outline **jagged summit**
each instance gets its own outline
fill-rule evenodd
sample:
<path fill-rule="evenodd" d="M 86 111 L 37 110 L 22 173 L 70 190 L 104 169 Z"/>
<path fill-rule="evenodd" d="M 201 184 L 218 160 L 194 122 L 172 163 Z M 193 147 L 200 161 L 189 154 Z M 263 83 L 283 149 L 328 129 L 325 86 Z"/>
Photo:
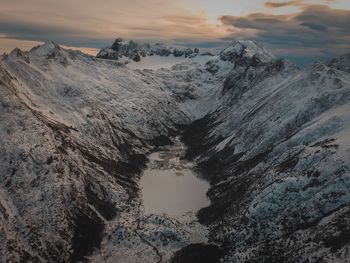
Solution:
<path fill-rule="evenodd" d="M 350 53 L 346 53 L 348 54 L 341 55 L 336 58 L 332 59 L 329 63 L 328 65 L 333 68 L 344 71 L 350 73 Z"/>
<path fill-rule="evenodd" d="M 16 47 L 9 55 L 4 56 L 4 58 L 16 59 L 20 58 L 24 60 L 29 63 L 33 60 L 40 60 L 44 62 L 49 62 L 46 60 L 56 60 L 62 64 L 67 65 L 69 59 L 73 59 L 79 56 L 79 57 L 89 59 L 92 57 L 87 54 L 85 54 L 79 50 L 74 50 L 65 48 L 53 41 L 49 41 L 45 43 L 34 47 L 28 51 L 23 51 Z"/>
<path fill-rule="evenodd" d="M 132 40 L 126 41 L 121 38 L 117 38 L 111 46 L 103 49 L 97 54 L 98 58 L 118 60 L 124 57 L 131 60 L 138 62 L 144 57 L 156 55 L 163 57 L 166 57 L 172 55 L 176 57 L 195 58 L 199 53 L 199 49 L 195 48 L 194 49 L 185 47 L 172 47 L 162 43 L 151 44 L 149 43 L 140 43 Z M 234 40 L 230 45 L 217 54 L 221 60 L 245 65 L 253 63 L 257 64 L 262 63 L 267 63 L 276 59 L 274 55 L 269 52 L 263 47 L 254 41 L 248 40 Z M 201 55 L 205 55 L 207 53 L 201 53 Z"/>
<path fill-rule="evenodd" d="M 19 56 L 25 53 L 28 53 L 25 51 L 23 51 L 19 48 L 17 47 L 13 49 L 9 54 L 10 55 L 14 55 Z"/>
<path fill-rule="evenodd" d="M 221 59 L 226 61 L 237 62 L 245 63 L 253 59 L 257 61 L 255 62 L 262 63 L 267 63 L 277 58 L 264 48 L 254 41 L 248 40 L 234 40 L 229 46 L 219 53 Z"/>
<path fill-rule="evenodd" d="M 42 55 L 46 55 L 53 52 L 57 52 L 61 50 L 61 49 L 60 45 L 52 41 L 49 41 L 45 43 L 32 48 L 29 52 L 33 54 Z"/>
<path fill-rule="evenodd" d="M 112 45 L 112 46 L 102 49 L 97 55 L 98 58 L 111 59 L 117 60 L 123 57 L 125 57 L 137 62 L 141 60 L 143 57 L 156 55 L 164 57 L 171 55 L 173 55 L 176 57 L 194 57 L 199 53 L 199 49 L 170 47 L 162 43 L 157 43 L 153 44 L 147 43 L 136 42 L 132 40 L 128 41 L 125 41 L 121 38 L 117 38 Z"/>
<path fill-rule="evenodd" d="M 10 53 L 11 54 L 6 55 L 5 58 L 20 58 L 26 61 L 27 62 L 29 62 L 28 52 L 27 51 L 23 51 L 17 47 L 13 49 Z"/>

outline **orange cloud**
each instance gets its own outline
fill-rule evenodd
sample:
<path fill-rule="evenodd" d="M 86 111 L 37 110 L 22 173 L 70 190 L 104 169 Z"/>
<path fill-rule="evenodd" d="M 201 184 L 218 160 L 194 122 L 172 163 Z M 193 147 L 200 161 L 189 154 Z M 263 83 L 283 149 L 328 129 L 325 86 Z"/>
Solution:
<path fill-rule="evenodd" d="M 264 5 L 265 7 L 270 8 L 277 8 L 289 6 L 296 6 L 303 5 L 303 0 L 292 0 L 294 1 L 278 2 L 266 2 Z"/>

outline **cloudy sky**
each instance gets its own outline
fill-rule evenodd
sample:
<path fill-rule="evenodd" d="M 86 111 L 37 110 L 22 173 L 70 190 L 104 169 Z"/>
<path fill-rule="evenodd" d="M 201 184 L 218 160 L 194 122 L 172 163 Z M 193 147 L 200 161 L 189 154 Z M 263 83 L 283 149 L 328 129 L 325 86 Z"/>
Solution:
<path fill-rule="evenodd" d="M 206 47 L 213 47 L 223 45 L 233 39 L 253 39 L 264 45 L 275 54 L 282 57 L 286 57 L 300 64 L 305 64 L 315 60 L 322 60 L 338 54 L 350 51 L 350 0 L 194 0 L 73 0 L 0 0 L 0 52 L 8 52 L 17 46 L 25 50 L 40 42 L 54 41 L 67 46 L 78 47 L 86 52 L 93 53 L 99 48 L 109 45 L 117 37 L 153 42 L 157 41 Z"/>

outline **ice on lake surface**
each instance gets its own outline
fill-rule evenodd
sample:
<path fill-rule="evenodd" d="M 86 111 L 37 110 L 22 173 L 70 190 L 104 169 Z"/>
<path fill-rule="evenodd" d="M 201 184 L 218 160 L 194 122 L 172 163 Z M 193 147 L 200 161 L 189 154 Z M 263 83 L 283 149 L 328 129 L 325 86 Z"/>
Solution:
<path fill-rule="evenodd" d="M 206 195 L 209 188 L 209 183 L 197 177 L 197 175 L 193 170 L 193 163 L 186 160 L 181 159 L 181 156 L 184 152 L 184 147 L 181 142 L 177 138 L 175 145 L 163 148 L 159 151 L 151 154 L 148 166 L 141 179 L 141 185 L 144 208 L 146 214 L 167 214 L 173 216 L 181 216 L 190 211 L 195 212 L 204 207 L 209 206 L 209 201 Z"/>

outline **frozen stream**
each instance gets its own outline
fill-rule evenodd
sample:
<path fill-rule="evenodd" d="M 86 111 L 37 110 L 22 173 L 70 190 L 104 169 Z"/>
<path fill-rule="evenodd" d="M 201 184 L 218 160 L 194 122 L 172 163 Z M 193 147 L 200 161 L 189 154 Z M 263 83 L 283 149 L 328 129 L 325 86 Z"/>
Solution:
<path fill-rule="evenodd" d="M 183 215 L 188 212 L 195 212 L 204 207 L 209 206 L 209 201 L 206 194 L 209 188 L 209 183 L 199 178 L 193 170 L 193 163 L 180 159 L 186 149 L 177 137 L 173 145 L 160 148 L 160 150 L 150 155 L 150 161 L 141 179 L 141 185 L 144 208 L 146 214 L 165 214 L 178 217 Z"/>

